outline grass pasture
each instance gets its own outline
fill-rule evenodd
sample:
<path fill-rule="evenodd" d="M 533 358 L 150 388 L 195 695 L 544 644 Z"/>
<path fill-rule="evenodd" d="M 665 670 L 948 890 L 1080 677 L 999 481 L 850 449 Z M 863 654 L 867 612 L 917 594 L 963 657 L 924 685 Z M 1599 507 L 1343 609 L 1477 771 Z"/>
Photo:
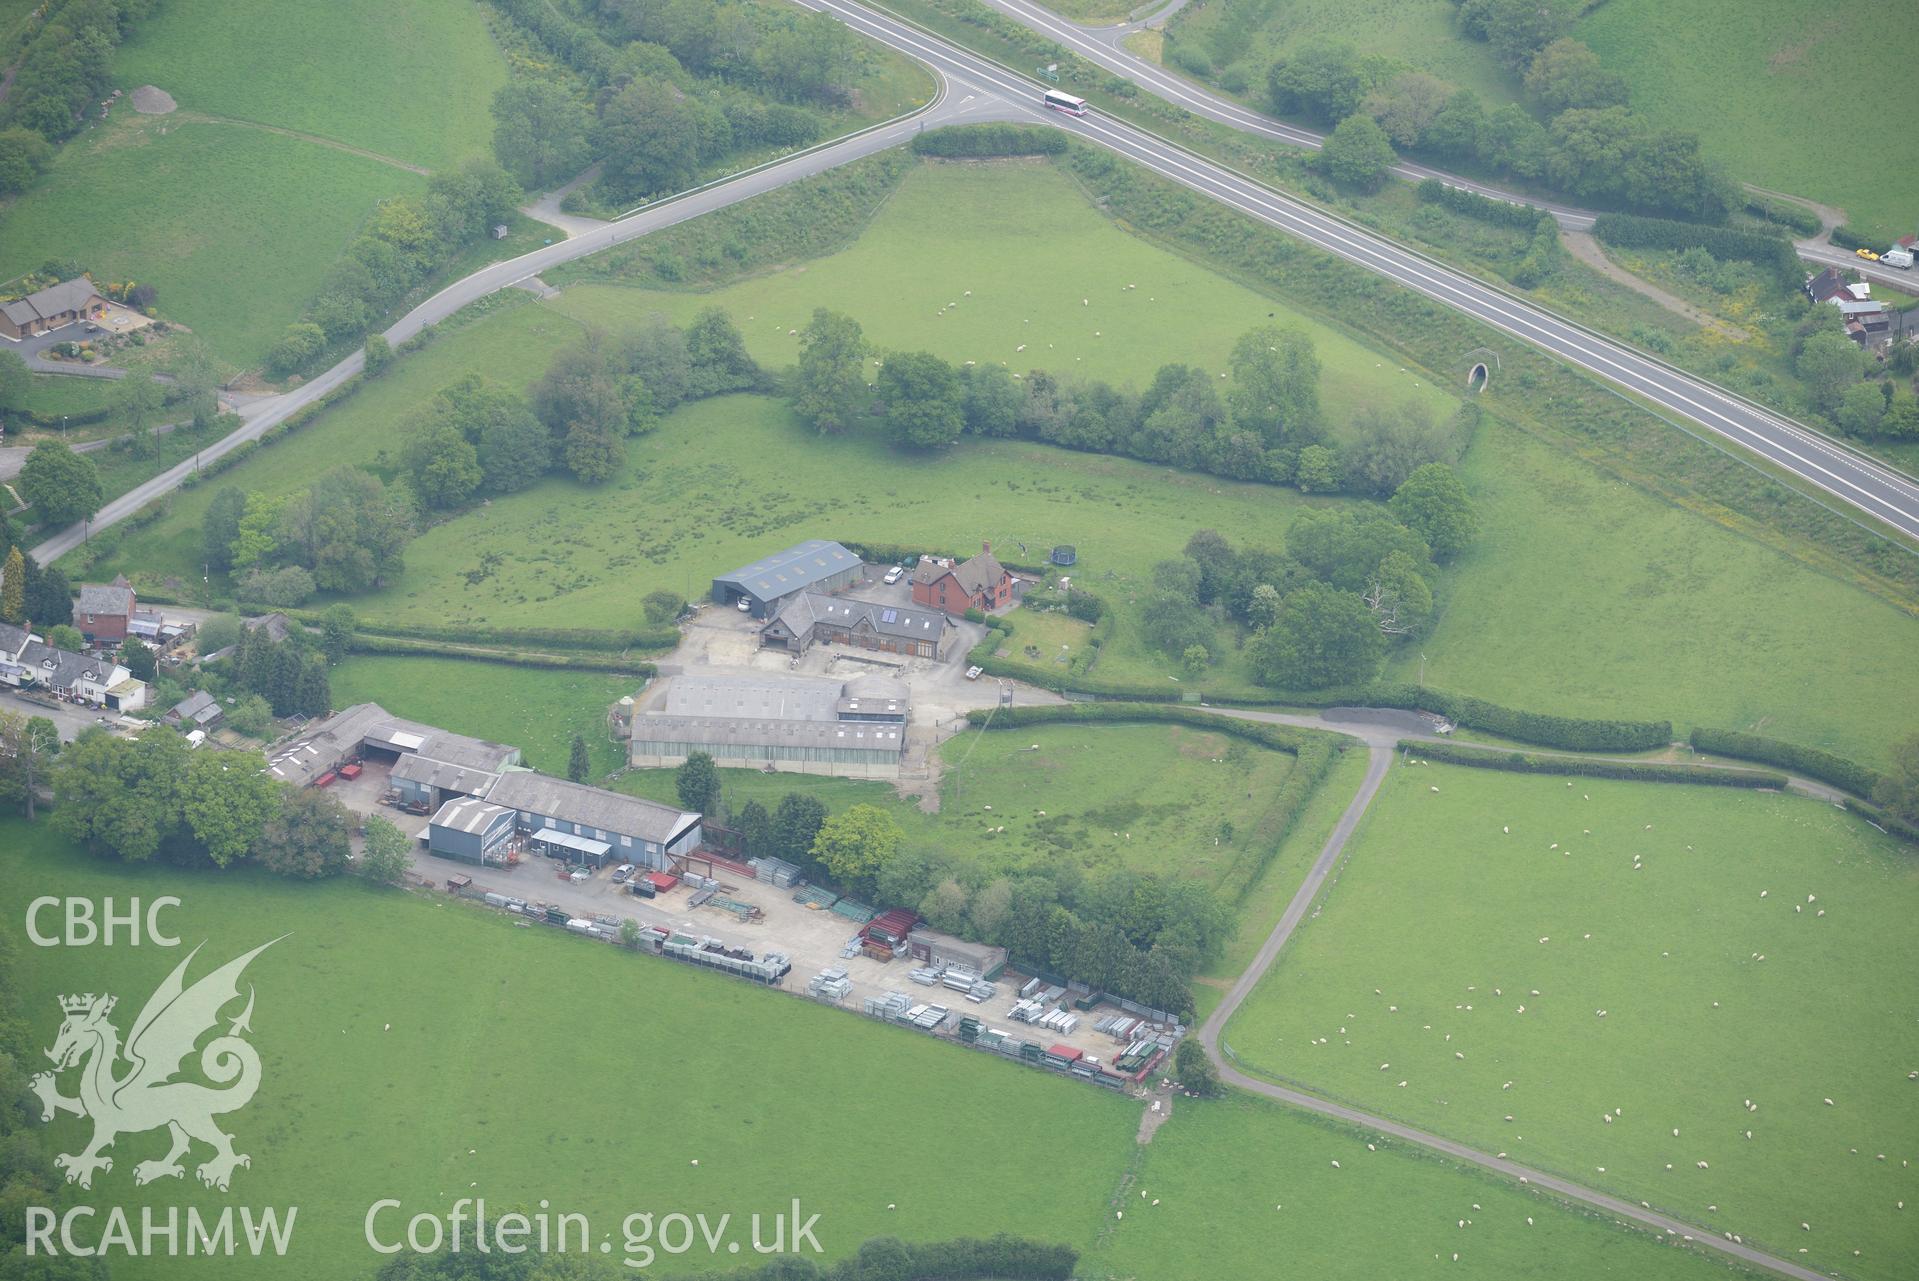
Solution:
<path fill-rule="evenodd" d="M 436 170 L 474 156 L 490 155 L 492 120 L 488 110 L 493 93 L 507 82 L 507 66 L 487 29 L 483 10 L 465 0 L 416 0 L 400 6 L 376 0 L 333 0 L 325 5 L 286 5 L 267 0 L 171 0 L 137 28 L 118 53 L 115 76 L 126 89 L 151 82 L 171 94 L 182 109 L 303 132 Z"/>
<path fill-rule="evenodd" d="M 1913 231 L 1919 216 L 1919 150 L 1907 139 L 1887 139 L 1858 119 L 1850 108 L 1848 87 L 1862 82 L 1884 85 L 1910 109 L 1913 103 L 1910 52 L 1894 33 L 1910 23 L 1911 8 L 1899 0 L 1865 0 L 1838 10 L 1813 0 L 1749 0 L 1733 25 L 1710 0 L 1613 0 L 1590 8 L 1573 33 L 1592 47 L 1607 68 L 1626 77 L 1635 109 L 1659 125 L 1697 130 L 1706 149 L 1745 181 L 1839 206 L 1855 221 L 1899 234 Z"/>
<path fill-rule="evenodd" d="M 1899 993 L 1919 953 L 1909 927 L 1919 894 L 1911 852 L 1835 809 L 1799 798 L 1716 789 L 1549 778 L 1428 765 L 1395 769 L 1366 820 L 1336 884 L 1225 1034 L 1244 1067 L 1308 1084 L 1316 1090 L 1635 1199 L 1822 1269 L 1887 1280 L 1912 1275 L 1916 1237 L 1894 1202 L 1919 1200 L 1919 1123 L 1907 1074 L 1919 1060 L 1919 1034 Z"/>
<path fill-rule="evenodd" d="M 343 881 L 298 884 L 243 870 L 215 875 L 95 863 L 40 830 L 5 821 L 0 900 L 18 904 L 40 894 L 180 896 L 169 922 L 189 945 L 207 940 L 190 978 L 278 933 L 288 935 L 247 969 L 257 994 L 250 1038 L 264 1061 L 260 1094 L 226 1122 L 252 1160 L 227 1195 L 167 1181 L 136 1189 L 130 1166 L 159 1150 L 155 1134 L 123 1136 L 92 1194 L 123 1206 L 299 1205 L 297 1227 L 287 1259 L 159 1258 L 125 1270 L 143 1281 L 238 1277 L 360 1281 L 381 1262 L 365 1245 L 361 1223 L 374 1199 L 400 1198 L 405 1214 L 446 1214 L 459 1197 L 585 1213 L 621 1259 L 620 1218 L 633 1211 L 733 1214 L 736 1228 L 799 1197 L 830 1257 L 880 1233 L 924 1241 L 1005 1230 L 1087 1250 L 1081 1276 L 1189 1279 L 1259 1272 L 1276 1244 L 1334 1270 L 1339 1258 L 1377 1261 L 1394 1277 L 1456 1276 L 1450 1252 L 1496 1276 L 1630 1277 L 1682 1281 L 1724 1274 L 1714 1265 L 1465 1172 L 1250 1102 L 1182 1107 L 1146 1150 L 1134 1142 L 1141 1104 L 669 961 L 632 957 L 548 930 L 518 929 L 477 911 Z M 35 1045 L 52 1044 L 61 992 L 110 991 L 121 997 L 120 1027 L 182 954 L 159 948 L 42 949 L 26 946 L 17 911 L 0 918 L 22 980 L 16 996 Z M 902 1115 L 921 1115 L 941 1158 L 872 1177 L 872 1135 L 896 1129 Z M 697 1253 L 657 1257 L 648 1271 L 671 1275 L 732 1264 Z M 73 1150 L 85 1123 L 65 1118 L 45 1131 L 51 1151 Z"/>
<path fill-rule="evenodd" d="M 1709 1278 L 1739 1275 L 1691 1250 L 1664 1245 L 1647 1234 L 1626 1231 L 1602 1216 L 1577 1212 L 1519 1186 L 1465 1171 L 1373 1135 L 1335 1127 L 1248 1095 L 1213 1103 L 1178 1102 L 1174 1115 L 1145 1147 L 1120 1199 L 1125 1218 L 1105 1222 L 1080 1276 L 1200 1279 L 1258 1277 L 1549 1277 L 1571 1281 Z"/>
<path fill-rule="evenodd" d="M 0 212 L 0 281 L 15 277 L 55 257 L 76 259 L 101 280 L 144 280 L 157 286 L 159 313 L 196 331 L 217 358 L 239 368 L 256 364 L 318 286 L 331 263 L 382 198 L 424 190 L 420 176 L 343 151 L 240 125 L 177 121 L 170 117 L 137 117 L 124 109 L 104 126 L 67 144 L 39 184 Z"/>
<path fill-rule="evenodd" d="M 942 746 L 941 810 L 930 815 L 899 799 L 888 784 L 791 774 L 768 776 L 752 770 L 723 769 L 723 797 L 730 812 L 755 799 L 770 810 L 790 790 L 816 795 L 833 812 L 861 802 L 888 808 L 905 829 L 908 846 L 940 851 L 974 867 L 986 878 L 1067 864 L 1092 872 L 1116 866 L 1220 883 L 1252 852 L 1268 802 L 1294 766 L 1291 757 L 1228 736 L 1167 724 L 1037 726 L 962 734 Z M 616 784 L 623 790 L 664 802 L 674 798 L 673 770 L 635 770 Z"/>
<path fill-rule="evenodd" d="M 1919 621 L 1888 604 L 1664 503 L 1490 418 L 1462 468 L 1483 520 L 1479 542 L 1462 556 L 1434 633 L 1402 651 L 1391 674 L 1412 680 L 1425 654 L 1426 680 L 1435 687 L 1475 694 L 1509 705 L 1576 715 L 1640 717 L 1754 730 L 1878 762 L 1919 720 L 1919 685 L 1907 678 L 1902 656 L 1919 649 Z"/>
<path fill-rule="evenodd" d="M 624 752 L 607 736 L 607 707 L 636 688 L 636 678 L 603 673 L 514 667 L 453 659 L 383 655 L 354 655 L 333 669 L 330 675 L 335 707 L 366 701 L 377 702 L 393 714 L 484 739 L 521 747 L 527 764 L 550 774 L 564 775 L 574 733 L 585 737 L 596 776 L 624 765 Z"/>
<path fill-rule="evenodd" d="M 844 251 L 703 292 L 674 292 L 595 284 L 570 286 L 551 306 L 586 323 L 614 330 L 660 311 L 681 322 L 707 306 L 723 306 L 740 326 L 752 355 L 769 367 L 789 367 L 797 357 L 800 331 L 818 306 L 854 316 L 875 346 L 895 350 L 926 349 L 954 361 L 1000 362 L 1017 372 L 1041 368 L 1062 377 L 1101 378 L 1143 389 L 1160 365 L 1178 360 L 1220 373 L 1239 334 L 1268 322 L 1307 329 L 1322 365 L 1321 401 L 1328 421 L 1341 429 L 1361 405 L 1419 399 L 1442 421 L 1457 406 L 1454 398 L 1339 331 L 1119 229 L 1092 206 L 1067 175 L 1047 162 L 921 164 L 908 175 L 854 244 Z M 928 228 L 939 228 L 939 253 L 926 253 Z"/>

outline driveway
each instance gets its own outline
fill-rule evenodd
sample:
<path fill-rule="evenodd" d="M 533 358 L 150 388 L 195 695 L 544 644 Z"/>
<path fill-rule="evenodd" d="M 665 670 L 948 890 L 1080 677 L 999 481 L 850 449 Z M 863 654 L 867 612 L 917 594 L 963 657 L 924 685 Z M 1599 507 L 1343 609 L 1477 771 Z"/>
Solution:
<path fill-rule="evenodd" d="M 99 718 L 105 715 L 111 724 L 117 715 L 71 704 L 43 701 L 22 696 L 11 689 L 0 689 L 0 709 L 28 717 L 44 717 L 53 721 L 62 742 L 71 742 L 84 730 L 99 724 Z"/>

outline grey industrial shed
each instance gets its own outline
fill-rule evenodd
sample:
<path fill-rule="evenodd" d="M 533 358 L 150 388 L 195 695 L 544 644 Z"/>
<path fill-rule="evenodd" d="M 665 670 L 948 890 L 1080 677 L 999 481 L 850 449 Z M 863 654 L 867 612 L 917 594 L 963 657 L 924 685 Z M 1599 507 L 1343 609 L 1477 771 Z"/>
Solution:
<path fill-rule="evenodd" d="M 751 616 L 764 620 L 776 615 L 780 603 L 802 591 L 830 593 L 854 584 L 861 577 L 862 563 L 859 557 L 836 541 L 808 540 L 712 580 L 711 599 L 718 604 L 735 607 L 741 599 L 747 599 Z"/>

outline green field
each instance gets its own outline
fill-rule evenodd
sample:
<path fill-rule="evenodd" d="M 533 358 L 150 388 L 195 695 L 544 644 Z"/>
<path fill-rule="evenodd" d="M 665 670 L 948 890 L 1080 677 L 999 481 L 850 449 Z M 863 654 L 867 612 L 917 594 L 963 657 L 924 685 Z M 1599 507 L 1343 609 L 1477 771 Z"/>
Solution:
<path fill-rule="evenodd" d="M 279 440 L 235 468 L 200 487 L 175 493 L 169 515 L 123 545 L 114 559 L 93 572 L 145 575 L 150 581 L 168 576 L 190 576 L 200 555 L 200 524 L 215 492 L 226 486 L 272 495 L 291 493 L 344 461 L 390 474 L 396 445 L 394 424 L 428 403 L 440 389 L 473 370 L 503 384 L 525 388 L 539 377 L 553 351 L 579 336 L 579 327 L 527 302 L 503 310 L 443 338 L 407 358 L 387 377 L 365 384 L 352 398 L 315 424 Z"/>
<path fill-rule="evenodd" d="M 1336 884 L 1225 1034 L 1242 1064 L 1603 1188 L 1821 1268 L 1888 1280 L 1912 1275 L 1915 1235 L 1894 1202 L 1919 1199 L 1919 1119 L 1907 1074 L 1919 1061 L 1919 1037 L 1901 993 L 1919 954 L 1909 923 L 1919 906 L 1919 876 L 1909 850 L 1833 808 L 1799 798 L 1715 789 L 1531 777 L 1431 765 L 1396 769 L 1366 819 Z"/>
<path fill-rule="evenodd" d="M 1919 721 L 1919 684 L 1910 679 L 1905 656 L 1919 650 L 1919 621 L 1880 600 L 1679 510 L 1489 419 L 1465 461 L 1464 475 L 1482 514 L 1482 537 L 1461 559 L 1435 633 L 1401 652 L 1396 674 L 1414 676 L 1424 653 L 1427 683 L 1517 706 L 1574 715 L 1639 717 L 1744 729 L 1804 741 L 1876 762 Z"/>
<path fill-rule="evenodd" d="M 446 1213 L 461 1196 L 585 1213 L 621 1254 L 620 1218 L 633 1211 L 750 1215 L 801 1200 L 831 1257 L 879 1233 L 921 1241 L 1004 1230 L 1091 1250 L 1081 1276 L 1189 1279 L 1258 1274 L 1276 1242 L 1310 1260 L 1378 1259 L 1392 1276 L 1458 1276 L 1450 1252 L 1494 1275 L 1700 1279 L 1723 1270 L 1505 1186 L 1260 1105 L 1183 1105 L 1143 1154 L 1133 1140 L 1143 1105 L 730 979 L 540 930 L 517 929 L 477 911 L 346 882 L 292 883 L 244 870 L 214 876 L 92 862 L 38 830 L 7 821 L 0 901 L 18 905 L 39 894 L 180 896 L 168 922 L 189 946 L 207 940 L 191 976 L 284 933 L 246 972 L 256 994 L 251 1037 L 264 1062 L 259 1095 L 225 1122 L 251 1160 L 226 1195 L 168 1181 L 135 1189 L 130 1166 L 159 1151 L 157 1135 L 123 1136 L 92 1194 L 106 1204 L 299 1206 L 293 1249 L 284 1263 L 194 1258 L 115 1266 L 140 1281 L 193 1277 L 365 1278 L 379 1262 L 363 1242 L 361 1221 L 376 1198 L 400 1198 L 406 1212 Z M 19 1004 L 35 1045 L 52 1044 L 61 992 L 117 993 L 120 1027 L 183 953 L 148 946 L 67 950 L 26 947 L 18 911 L 0 917 L 20 972 Z M 939 1157 L 873 1171 L 874 1142 L 905 1124 Z M 85 1137 L 84 1123 L 65 1118 L 47 1130 L 52 1151 L 70 1151 Z M 656 1273 L 731 1265 L 700 1252 L 655 1260 Z"/>
<path fill-rule="evenodd" d="M 663 292 L 604 285 L 571 285 L 552 306 L 585 322 L 614 330 L 660 311 L 682 321 L 705 306 L 720 305 L 732 313 L 756 359 L 775 368 L 794 363 L 799 337 L 814 308 L 825 306 L 855 317 L 872 343 L 884 349 L 928 349 L 949 359 L 1105 379 L 1143 389 L 1161 364 L 1178 361 L 1224 372 L 1232 343 L 1246 330 L 1269 322 L 1306 328 L 1323 367 L 1321 398 L 1328 421 L 1342 428 L 1358 406 L 1420 399 L 1442 420 L 1457 402 L 1416 371 L 1409 373 L 1346 335 L 1117 228 L 1097 211 L 1064 173 L 1047 163 L 925 164 L 912 171 L 851 248 L 707 292 Z M 940 253 L 926 253 L 928 228 L 939 228 Z"/>
<path fill-rule="evenodd" d="M 401 6 L 374 0 L 334 0 L 324 5 L 286 5 L 267 0 L 171 0 L 137 28 L 118 54 L 115 81 L 128 89 L 151 82 L 171 94 L 180 108 L 308 133 L 435 169 L 490 153 L 492 121 L 487 109 L 493 93 L 507 82 L 507 66 L 487 29 L 483 10 L 465 0 L 416 0 Z"/>
<path fill-rule="evenodd" d="M 1744 181 L 1837 205 L 1856 221 L 1901 235 L 1919 228 L 1919 150 L 1908 137 L 1883 137 L 1852 110 L 1855 85 L 1882 85 L 1909 110 L 1914 101 L 1911 53 L 1894 33 L 1911 24 L 1912 8 L 1901 0 L 1866 0 L 1837 9 L 1814 0 L 1754 0 L 1739 7 L 1739 22 L 1724 23 L 1724 11 L 1707 0 L 1613 0 L 1593 8 L 1574 30 L 1611 69 L 1627 77 L 1635 109 L 1661 124 L 1697 130 L 1708 150 Z"/>
<path fill-rule="evenodd" d="M 1740 1275 L 1685 1248 L 1675 1248 L 1511 1184 L 1456 1169 L 1375 1136 L 1337 1128 L 1263 1101 L 1240 1096 L 1223 1103 L 1179 1103 L 1173 1116 L 1145 1150 L 1124 1195 L 1124 1219 L 1106 1223 L 1080 1274 L 1085 1277 L 1178 1279 L 1484 1277 L 1588 1281 Z"/>
<path fill-rule="evenodd" d="M 1149 725 L 1057 725 L 962 734 L 943 745 L 940 812 L 929 815 L 896 797 L 886 784 L 730 769 L 722 771 L 724 802 L 732 813 L 752 799 L 770 808 L 789 790 L 814 794 L 833 811 L 861 802 L 888 807 L 906 831 L 908 847 L 949 854 L 978 872 L 981 880 L 1068 865 L 1088 871 L 1119 867 L 1219 883 L 1255 854 L 1258 832 L 1272 796 L 1293 768 L 1293 758 L 1228 736 L 1161 724 Z M 619 781 L 620 789 L 666 802 L 674 796 L 673 770 L 635 770 Z"/>
<path fill-rule="evenodd" d="M 0 212 L 0 280 L 12 278 L 53 258 L 76 259 L 101 281 L 142 280 L 157 286 L 159 313 L 198 332 L 217 357 L 237 367 L 253 365 L 316 290 L 332 262 L 382 197 L 422 192 L 425 179 L 403 170 L 339 150 L 239 125 L 175 122 L 171 117 L 141 118 L 127 113 L 64 147 L 40 184 Z"/>
<path fill-rule="evenodd" d="M 1448 0 L 1214 0 L 1182 9 L 1169 24 L 1173 40 L 1202 51 L 1218 72 L 1237 65 L 1250 83 L 1249 98 L 1264 101 L 1266 72 L 1276 58 L 1318 38 L 1352 44 L 1362 53 L 1380 56 L 1430 73 L 1479 94 L 1490 108 L 1518 97 L 1519 84 L 1499 67 L 1483 45 L 1459 36 L 1453 18 L 1455 6 Z"/>
<path fill-rule="evenodd" d="M 521 748 L 527 765 L 551 774 L 565 774 L 574 733 L 586 738 L 596 776 L 624 765 L 623 746 L 612 742 L 607 731 L 607 708 L 636 687 L 636 678 L 608 674 L 515 667 L 454 659 L 356 654 L 331 671 L 332 704 L 338 708 L 365 701 L 377 702 L 395 715 Z"/>

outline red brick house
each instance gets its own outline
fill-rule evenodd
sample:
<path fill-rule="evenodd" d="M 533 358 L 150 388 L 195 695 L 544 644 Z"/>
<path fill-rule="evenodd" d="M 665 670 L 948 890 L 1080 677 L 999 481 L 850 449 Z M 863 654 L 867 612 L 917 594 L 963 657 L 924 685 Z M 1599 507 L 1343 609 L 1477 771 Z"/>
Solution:
<path fill-rule="evenodd" d="M 92 645 L 105 648 L 118 644 L 127 637 L 129 623 L 136 604 L 136 596 L 127 579 L 121 574 L 109 585 L 82 585 L 74 610 L 74 624 Z"/>
<path fill-rule="evenodd" d="M 950 614 L 962 614 L 970 608 L 988 612 L 1011 605 L 1013 598 L 1013 576 L 993 557 L 989 543 L 983 543 L 981 553 L 963 562 L 923 556 L 913 572 L 912 599 L 915 604 L 943 610 Z"/>

